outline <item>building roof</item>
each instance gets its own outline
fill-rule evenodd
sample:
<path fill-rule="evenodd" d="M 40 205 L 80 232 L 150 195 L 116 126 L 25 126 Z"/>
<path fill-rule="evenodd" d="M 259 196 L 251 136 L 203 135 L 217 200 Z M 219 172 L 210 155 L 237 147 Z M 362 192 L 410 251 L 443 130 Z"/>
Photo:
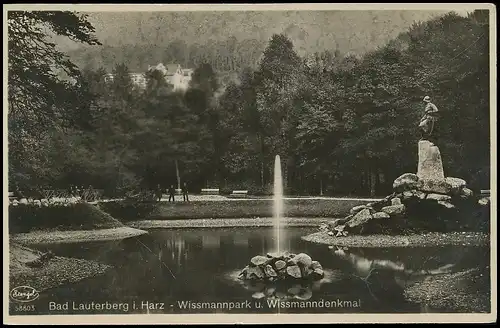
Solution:
<path fill-rule="evenodd" d="M 180 65 L 178 64 L 167 64 L 166 66 L 162 63 L 160 63 L 155 66 L 150 66 L 149 65 L 148 70 L 156 70 L 161 71 L 164 75 L 171 76 L 175 74 L 180 67 Z"/>

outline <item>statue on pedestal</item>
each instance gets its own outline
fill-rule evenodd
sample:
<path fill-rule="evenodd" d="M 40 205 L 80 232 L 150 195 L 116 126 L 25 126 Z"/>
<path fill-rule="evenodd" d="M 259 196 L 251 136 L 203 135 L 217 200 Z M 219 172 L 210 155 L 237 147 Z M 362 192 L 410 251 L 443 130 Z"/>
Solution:
<path fill-rule="evenodd" d="M 430 138 L 434 129 L 434 126 L 437 120 L 438 109 L 431 101 L 429 96 L 425 96 L 423 100 L 426 104 L 424 111 L 424 115 L 421 119 L 419 124 L 419 128 L 421 133 L 421 137 L 420 140 Z"/>

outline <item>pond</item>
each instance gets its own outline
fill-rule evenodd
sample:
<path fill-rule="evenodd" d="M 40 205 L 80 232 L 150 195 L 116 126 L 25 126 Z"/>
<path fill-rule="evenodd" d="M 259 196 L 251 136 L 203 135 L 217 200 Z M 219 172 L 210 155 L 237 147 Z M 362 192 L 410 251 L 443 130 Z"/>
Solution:
<path fill-rule="evenodd" d="M 426 305 L 408 302 L 403 295 L 405 287 L 423 279 L 427 276 L 468 268 L 486 266 L 489 261 L 489 249 L 481 247 L 446 247 L 363 249 L 332 249 L 327 246 L 312 244 L 301 240 L 301 236 L 316 232 L 315 228 L 289 227 L 287 231 L 288 250 L 293 253 L 305 252 L 323 265 L 325 278 L 312 286 L 306 285 L 275 286 L 259 284 L 247 285 L 237 278 L 239 271 L 247 265 L 253 256 L 267 253 L 273 249 L 273 228 L 164 229 L 153 229 L 147 235 L 111 242 L 40 245 L 35 247 L 42 250 L 51 250 L 57 255 L 92 260 L 114 266 L 105 274 L 41 293 L 36 305 L 38 314 L 55 313 L 49 310 L 49 302 L 64 303 L 69 301 L 70 307 L 62 314 L 179 313 L 414 313 L 436 311 Z M 94 302 L 123 304 L 120 308 L 103 311 L 89 309 L 72 311 L 72 307 Z"/>

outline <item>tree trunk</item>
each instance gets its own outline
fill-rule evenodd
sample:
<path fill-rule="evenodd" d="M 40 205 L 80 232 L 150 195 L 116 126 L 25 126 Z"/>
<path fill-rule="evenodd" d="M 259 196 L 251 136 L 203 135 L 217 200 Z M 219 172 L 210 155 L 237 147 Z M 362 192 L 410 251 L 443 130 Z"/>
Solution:
<path fill-rule="evenodd" d="M 375 196 L 376 192 L 376 183 L 377 177 L 376 170 L 372 168 L 371 170 L 370 168 L 370 196 L 373 197 Z"/>
<path fill-rule="evenodd" d="M 177 181 L 177 185 L 178 189 L 181 189 L 181 183 L 179 171 L 178 165 L 178 161 L 176 158 L 175 163 L 176 173 Z"/>

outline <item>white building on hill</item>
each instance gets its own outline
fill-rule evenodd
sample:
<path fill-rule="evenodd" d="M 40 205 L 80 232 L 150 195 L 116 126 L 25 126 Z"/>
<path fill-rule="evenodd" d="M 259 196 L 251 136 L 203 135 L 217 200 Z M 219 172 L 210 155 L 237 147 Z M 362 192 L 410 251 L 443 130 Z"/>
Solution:
<path fill-rule="evenodd" d="M 181 90 L 185 90 L 188 88 L 194 69 L 182 69 L 179 64 L 170 64 L 164 65 L 163 63 L 159 63 L 159 64 L 152 66 L 149 65 L 147 70 L 148 72 L 153 70 L 160 71 L 164 76 L 168 84 L 172 85 L 173 91 Z M 131 79 L 134 85 L 135 85 L 142 89 L 145 89 L 147 85 L 146 73 L 129 73 Z M 114 78 L 114 74 L 109 73 L 104 76 L 105 82 L 112 82 Z"/>

